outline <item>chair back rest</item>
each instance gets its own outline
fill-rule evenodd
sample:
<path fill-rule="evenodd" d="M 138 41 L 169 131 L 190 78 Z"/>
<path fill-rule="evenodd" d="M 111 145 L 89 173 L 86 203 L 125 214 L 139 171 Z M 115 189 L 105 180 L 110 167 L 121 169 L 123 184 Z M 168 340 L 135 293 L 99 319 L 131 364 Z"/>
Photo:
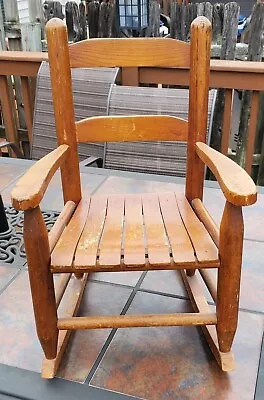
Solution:
<path fill-rule="evenodd" d="M 80 180 L 75 180 L 79 172 L 77 146 L 77 142 L 87 141 L 91 142 L 112 141 L 122 141 L 183 140 L 188 142 L 187 151 L 186 195 L 189 200 L 196 198 L 202 198 L 203 186 L 204 166 L 195 153 L 195 143 L 199 141 L 206 142 L 210 58 L 211 24 L 205 17 L 198 17 L 191 25 L 191 45 L 173 39 L 151 38 L 129 39 L 94 39 L 81 42 L 68 46 L 66 24 L 58 19 L 51 19 L 46 26 L 49 58 L 58 144 L 67 143 L 70 147 L 68 162 L 62 169 L 62 181 L 65 201 L 71 200 L 79 201 L 81 197 Z M 190 68 L 189 122 L 170 116 L 139 116 L 92 117 L 75 123 L 71 79 L 71 68 L 94 67 L 181 67 Z M 69 188 L 69 180 L 73 185 Z"/>

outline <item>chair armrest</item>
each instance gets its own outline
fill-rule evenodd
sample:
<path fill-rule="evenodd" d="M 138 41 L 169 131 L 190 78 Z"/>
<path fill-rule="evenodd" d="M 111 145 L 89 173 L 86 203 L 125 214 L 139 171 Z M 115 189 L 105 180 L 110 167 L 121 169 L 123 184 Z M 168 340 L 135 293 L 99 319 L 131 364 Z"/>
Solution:
<path fill-rule="evenodd" d="M 14 152 L 17 158 L 22 158 L 23 160 L 24 156 L 23 154 L 17 145 L 15 143 L 11 142 L 4 141 L 0 143 L 0 149 L 6 147 L 10 147 Z"/>
<path fill-rule="evenodd" d="M 103 164 L 103 159 L 100 157 L 94 156 L 90 156 L 79 163 L 79 166 L 82 167 L 88 166 L 94 163 L 95 161 L 97 164 L 97 166 L 101 168 Z"/>
<path fill-rule="evenodd" d="M 36 208 L 41 201 L 44 195 L 50 181 L 56 171 L 64 162 L 67 156 L 69 146 L 64 144 L 59 146 L 59 147 L 38 161 L 28 170 L 18 182 L 12 191 L 11 195 L 13 207 L 19 210 L 26 210 Z"/>
<path fill-rule="evenodd" d="M 196 145 L 196 152 L 199 157 L 210 169 L 216 178 L 220 186 L 227 201 L 237 206 L 247 206 L 255 203 L 257 199 L 257 195 L 256 186 L 250 176 L 241 167 L 224 155 L 206 145 L 205 143 L 197 142 Z"/>

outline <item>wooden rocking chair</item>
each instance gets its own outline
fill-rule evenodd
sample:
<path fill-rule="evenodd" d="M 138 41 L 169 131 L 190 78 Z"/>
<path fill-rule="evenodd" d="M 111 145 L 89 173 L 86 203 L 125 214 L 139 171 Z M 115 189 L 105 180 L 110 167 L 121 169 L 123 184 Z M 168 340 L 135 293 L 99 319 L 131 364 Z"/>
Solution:
<path fill-rule="evenodd" d="M 147 326 L 201 325 L 219 367 L 226 371 L 233 369 L 234 365 L 231 347 L 237 326 L 243 237 L 243 225 L 242 206 L 254 204 L 257 197 L 255 185 L 245 171 L 226 157 L 205 144 L 207 118 L 211 25 L 205 17 L 199 17 L 191 25 L 191 45 L 172 39 L 96 39 L 84 41 L 68 46 L 66 26 L 60 19 L 51 19 L 47 25 L 47 35 L 58 144 L 58 148 L 37 162 L 19 182 L 12 192 L 13 207 L 25 211 L 24 226 L 24 236 L 36 324 L 38 336 L 46 357 L 43 365 L 42 376 L 49 379 L 55 375 L 71 330 L 83 329 L 136 327 Z M 71 68 L 86 67 L 117 67 L 190 67 L 190 89 L 189 122 L 170 116 L 135 116 L 93 117 L 75 123 L 71 87 Z M 188 142 L 188 160 L 185 195 L 173 193 L 97 196 L 82 198 L 77 150 L 77 142 L 136 141 L 161 141 L 182 140 Z M 194 308 L 195 313 L 158 315 L 130 315 L 87 317 L 75 317 L 89 272 L 108 271 L 162 270 L 163 269 L 179 269 Z M 39 206 L 53 174 L 60 167 L 65 205 L 56 223 L 48 236 Z M 203 193 L 204 163 L 212 170 L 226 198 L 226 203 L 219 231 L 202 203 Z M 69 318 L 58 318 L 57 309 L 73 272 L 76 291 L 71 297 L 73 304 L 68 308 Z M 200 289 L 195 270 L 199 270 L 216 303 L 216 312 L 211 311 Z M 218 283 L 215 289 L 208 273 L 208 268 L 218 268 Z M 54 290 L 53 273 L 62 273 L 58 286 Z"/>

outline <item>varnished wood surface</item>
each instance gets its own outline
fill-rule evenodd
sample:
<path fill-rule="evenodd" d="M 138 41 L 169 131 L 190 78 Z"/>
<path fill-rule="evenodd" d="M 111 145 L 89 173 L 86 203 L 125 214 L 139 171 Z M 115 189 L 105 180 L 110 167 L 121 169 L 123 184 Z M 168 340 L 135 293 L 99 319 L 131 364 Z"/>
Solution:
<path fill-rule="evenodd" d="M 211 31 L 211 23 L 204 17 L 199 17 L 191 23 L 191 54 L 190 77 L 189 104 L 189 130 L 187 146 L 187 158 L 186 181 L 186 197 L 190 202 L 195 198 L 202 199 L 203 195 L 204 173 L 204 166 L 195 151 L 195 145 L 197 141 L 206 142 L 208 106 L 209 77 L 210 65 Z"/>
<path fill-rule="evenodd" d="M 70 147 L 66 145 L 62 145 L 41 159 L 29 169 L 16 185 L 12 192 L 12 205 L 18 210 L 23 210 L 32 209 L 38 206 L 44 195 L 50 181 L 57 169 L 62 166 L 67 156 Z"/>
<path fill-rule="evenodd" d="M 46 32 L 49 58 L 50 76 L 51 80 L 53 101 L 55 120 L 57 139 L 59 145 L 65 144 L 69 145 L 68 162 L 63 165 L 61 169 L 64 202 L 71 201 L 79 203 L 81 196 L 80 174 L 79 167 L 79 161 L 77 147 L 75 121 L 73 99 L 71 77 L 68 40 L 67 32 L 65 24 L 61 22 L 56 28 L 53 21 L 59 19 L 52 19 L 46 25 Z"/>
<path fill-rule="evenodd" d="M 190 66 L 190 45 L 184 42 L 178 41 L 174 39 L 168 39 L 164 42 L 163 38 L 139 38 L 135 39 L 131 38 L 129 40 L 125 39 L 116 38 L 114 39 L 95 39 L 82 41 L 69 46 L 70 52 L 71 67 L 75 68 L 82 67 L 123 67 L 146 66 L 169 67 L 186 66 Z M 61 20 L 53 23 L 61 24 Z"/>
<path fill-rule="evenodd" d="M 107 141 L 111 142 L 142 141 L 174 141 L 186 141 L 188 133 L 188 122 L 182 119 L 176 117 L 170 116 L 149 115 L 145 116 L 137 115 L 133 116 L 93 117 L 76 122 L 77 142 L 103 142 Z"/>
<path fill-rule="evenodd" d="M 71 329 L 75 330 L 80 329 L 90 329 L 113 328 L 141 327 L 170 326 L 203 325 L 215 325 L 217 321 L 216 315 L 213 313 L 207 312 L 209 313 L 195 313 L 175 314 L 133 315 L 110 316 L 88 317 L 62 318 L 58 320 L 58 326 L 59 330 Z"/>
<path fill-rule="evenodd" d="M 83 199 L 78 206 L 71 220 L 62 234 L 51 255 L 51 264 L 54 271 L 86 271 L 155 269 L 164 268 L 168 269 L 179 268 L 190 268 L 195 266 L 214 267 L 219 265 L 218 250 L 210 236 L 192 209 L 185 196 L 173 193 L 163 194 L 151 194 L 95 196 L 90 200 Z M 171 221 L 168 215 L 175 215 Z"/>
<path fill-rule="evenodd" d="M 257 199 L 257 193 L 256 186 L 251 178 L 239 165 L 215 150 L 211 148 L 204 143 L 196 143 L 196 151 L 201 160 L 210 168 L 217 180 L 227 200 L 231 203 L 237 206 L 247 206 L 255 203 Z"/>

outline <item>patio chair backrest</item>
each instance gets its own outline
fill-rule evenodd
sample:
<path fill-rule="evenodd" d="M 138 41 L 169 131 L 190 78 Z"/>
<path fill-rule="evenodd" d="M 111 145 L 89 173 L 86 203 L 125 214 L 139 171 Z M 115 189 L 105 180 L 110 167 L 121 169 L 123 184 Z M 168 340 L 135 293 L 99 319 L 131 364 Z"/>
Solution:
<path fill-rule="evenodd" d="M 118 73 L 118 68 L 80 68 L 72 70 L 72 86 L 74 102 L 74 107 L 76 122 L 86 117 L 112 115 L 133 115 L 138 114 L 149 115 L 153 114 L 162 115 L 171 115 L 184 119 L 188 119 L 189 89 L 179 89 L 123 86 L 115 84 Z M 78 152 L 80 161 L 84 160 L 91 156 L 103 159 L 103 168 L 185 177 L 186 173 L 187 151 L 187 143 L 175 141 L 168 142 L 155 141 L 151 142 L 130 142 L 82 143 L 78 144 Z M 32 159 L 38 160 L 56 148 L 57 142 L 49 67 L 48 62 L 42 62 L 38 73 L 35 100 L 32 147 L 31 152 Z M 216 89 L 209 91 L 208 105 L 207 144 L 210 140 L 216 93 Z"/>
<path fill-rule="evenodd" d="M 69 145 L 68 162 L 62 167 L 62 176 L 64 200 L 74 200 L 79 201 L 81 197 L 79 169 L 77 149 L 77 142 L 128 141 L 151 141 L 155 140 L 170 141 L 187 141 L 187 166 L 186 195 L 189 200 L 196 198 L 202 198 L 204 173 L 204 165 L 196 153 L 196 142 L 206 142 L 210 61 L 211 23 L 204 17 L 198 17 L 191 25 L 191 45 L 172 39 L 151 38 L 133 39 L 97 39 L 84 41 L 68 46 L 66 23 L 58 19 L 51 19 L 46 27 L 51 77 L 58 144 L 65 144 Z M 178 67 L 190 69 L 189 121 L 170 116 L 134 116 L 94 117 L 75 122 L 71 77 L 71 68 L 83 68 L 86 67 Z M 69 179 L 72 185 L 69 187 Z"/>

